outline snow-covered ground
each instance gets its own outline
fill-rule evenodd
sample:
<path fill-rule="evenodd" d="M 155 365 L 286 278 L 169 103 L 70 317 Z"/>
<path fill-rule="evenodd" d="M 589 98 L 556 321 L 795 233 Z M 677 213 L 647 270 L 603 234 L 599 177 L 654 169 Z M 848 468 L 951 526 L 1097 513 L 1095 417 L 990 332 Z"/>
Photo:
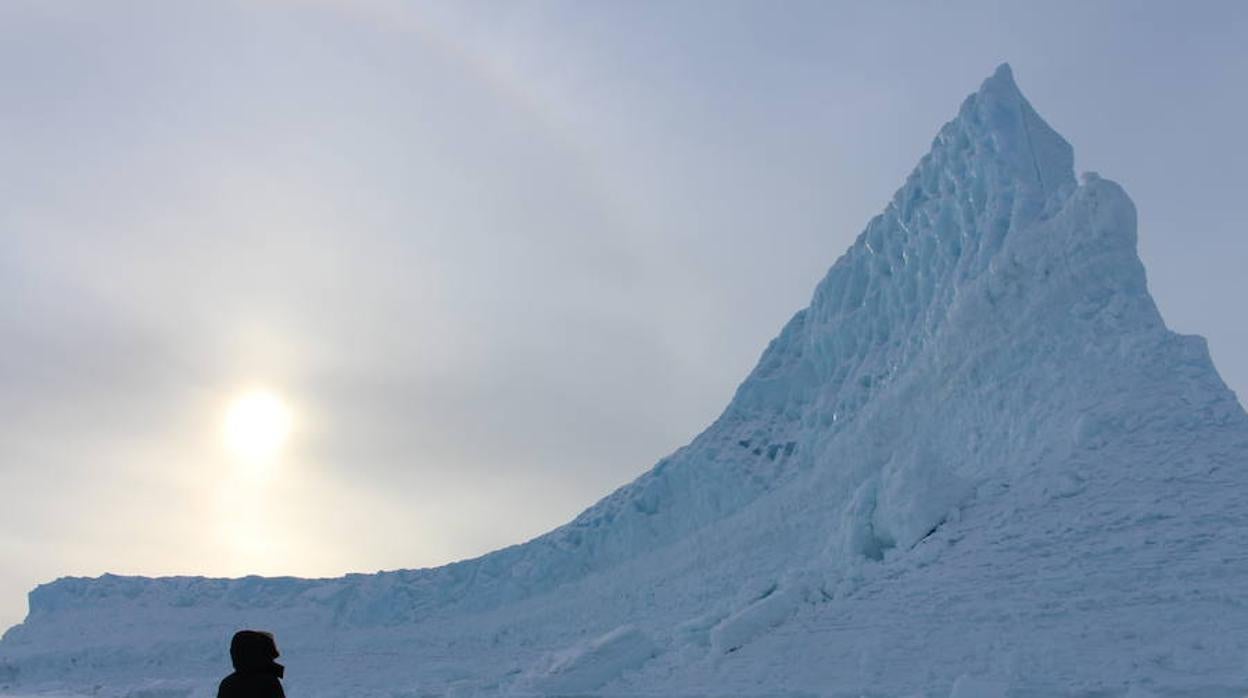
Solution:
<path fill-rule="evenodd" d="M 292 696 L 548 695 L 985 696 L 1244 696 L 1248 684 L 1248 416 L 1217 375 L 1202 339 L 1169 332 L 1154 306 L 1136 250 L 1134 206 L 1119 186 L 1092 174 L 1075 180 L 1071 147 L 1032 111 L 1004 65 L 966 100 L 882 214 L 873 219 L 763 355 L 719 420 L 691 442 L 566 525 L 532 541 L 447 567 L 330 579 L 65 578 L 34 590 L 29 618 L 0 640 L 0 695 L 61 691 L 104 696 L 211 696 L 233 631 L 248 626 L 274 630 L 284 651 Z"/>

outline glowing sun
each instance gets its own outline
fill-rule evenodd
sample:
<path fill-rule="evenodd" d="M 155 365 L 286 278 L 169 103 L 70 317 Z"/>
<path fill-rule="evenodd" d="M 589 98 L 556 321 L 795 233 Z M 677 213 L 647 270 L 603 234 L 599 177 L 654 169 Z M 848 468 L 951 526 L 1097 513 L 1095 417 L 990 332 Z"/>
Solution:
<path fill-rule="evenodd" d="M 290 410 L 282 399 L 272 392 L 261 390 L 254 390 L 241 395 L 231 402 L 226 412 L 223 428 L 224 445 L 234 454 L 248 461 L 257 462 L 269 460 L 276 456 L 289 436 L 292 428 L 292 416 Z"/>

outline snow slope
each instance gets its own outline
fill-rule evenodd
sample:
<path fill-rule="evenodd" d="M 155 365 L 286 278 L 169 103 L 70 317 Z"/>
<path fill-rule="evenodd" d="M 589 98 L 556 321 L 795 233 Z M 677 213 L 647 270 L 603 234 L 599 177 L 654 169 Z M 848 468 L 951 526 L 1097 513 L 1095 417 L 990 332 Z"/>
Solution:
<path fill-rule="evenodd" d="M 944 126 L 905 184 L 819 284 L 810 306 L 790 319 L 718 420 L 690 443 L 567 524 L 533 541 L 445 567 L 328 579 L 61 579 L 31 592 L 29 617 L 0 640 L 0 693 L 66 691 L 99 695 L 208 696 L 225 669 L 229 634 L 243 625 L 273 629 L 284 649 L 292 696 L 536 695 L 1243 696 L 1248 686 L 1248 416 L 1217 375 L 1202 339 L 1167 331 L 1148 292 L 1135 246 L 1135 208 L 1119 186 L 1091 174 L 1076 182 L 1071 147 L 1034 112 L 1002 65 Z"/>

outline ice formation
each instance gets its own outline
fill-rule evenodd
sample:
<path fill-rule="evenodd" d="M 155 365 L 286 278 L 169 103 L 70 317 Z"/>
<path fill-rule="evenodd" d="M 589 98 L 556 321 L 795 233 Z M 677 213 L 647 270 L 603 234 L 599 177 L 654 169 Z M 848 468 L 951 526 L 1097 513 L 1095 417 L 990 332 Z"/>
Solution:
<path fill-rule="evenodd" d="M 1075 180 L 1072 148 L 1035 113 L 1004 65 L 964 102 L 902 187 L 819 284 L 811 304 L 787 322 L 719 419 L 690 443 L 567 524 L 532 541 L 447 567 L 327 579 L 63 578 L 32 591 L 29 617 L 0 641 L 0 695 L 56 691 L 96 695 L 205 696 L 223 673 L 229 634 L 243 625 L 273 629 L 282 642 L 291 696 L 535 695 L 1046 696 L 1243 696 L 1248 685 L 1248 417 L 1212 367 L 1203 339 L 1167 330 L 1148 292 L 1136 247 L 1134 206 L 1118 185 L 1094 175 Z"/>

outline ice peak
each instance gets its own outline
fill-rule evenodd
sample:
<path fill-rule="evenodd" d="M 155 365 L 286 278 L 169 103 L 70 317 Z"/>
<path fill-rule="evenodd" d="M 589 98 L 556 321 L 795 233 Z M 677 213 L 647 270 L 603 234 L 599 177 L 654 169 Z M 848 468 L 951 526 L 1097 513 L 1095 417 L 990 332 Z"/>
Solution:
<path fill-rule="evenodd" d="M 981 86 L 981 92 L 992 90 L 999 90 L 1014 94 L 1021 97 L 1021 94 L 1015 82 L 1012 69 L 1008 62 L 1003 62 L 995 69 L 993 74 L 984 80 Z"/>
<path fill-rule="evenodd" d="M 1075 186 L 1072 147 L 1037 114 L 1020 90 L 1008 63 L 1002 63 L 981 85 L 980 89 L 963 102 L 957 118 L 943 129 L 941 136 L 963 129 L 970 134 L 983 136 L 988 147 L 980 155 L 990 155 L 1006 166 L 1007 172 L 1024 185 L 1027 194 L 1040 199 L 1064 198 Z"/>

